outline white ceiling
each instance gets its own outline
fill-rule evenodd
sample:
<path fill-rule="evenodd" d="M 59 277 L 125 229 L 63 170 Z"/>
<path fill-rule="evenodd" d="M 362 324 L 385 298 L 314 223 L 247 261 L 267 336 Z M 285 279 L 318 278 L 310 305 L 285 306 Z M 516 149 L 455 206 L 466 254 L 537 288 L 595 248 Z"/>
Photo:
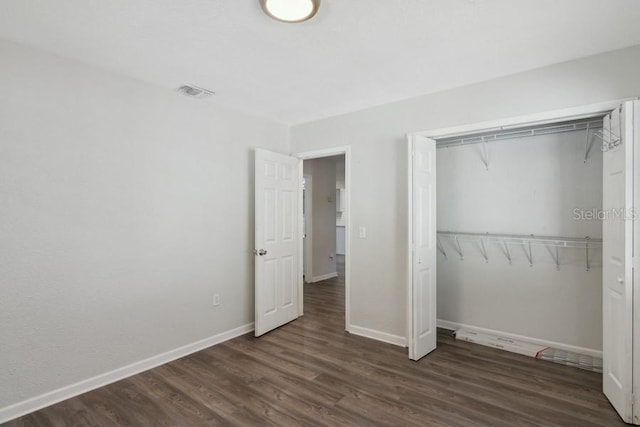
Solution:
<path fill-rule="evenodd" d="M 172 89 L 184 83 L 194 84 L 218 92 L 212 102 L 235 109 L 293 124 L 365 108 L 640 43 L 640 0 L 322 0 L 320 11 L 313 20 L 300 24 L 280 24 L 265 16 L 256 0 L 1 0 L 0 5 L 0 37 L 34 46 L 57 54 L 100 66 Z"/>

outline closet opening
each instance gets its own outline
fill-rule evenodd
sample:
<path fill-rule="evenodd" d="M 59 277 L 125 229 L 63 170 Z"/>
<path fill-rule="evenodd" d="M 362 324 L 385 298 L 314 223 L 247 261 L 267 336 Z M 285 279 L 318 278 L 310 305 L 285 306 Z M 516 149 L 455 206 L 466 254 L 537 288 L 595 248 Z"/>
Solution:
<path fill-rule="evenodd" d="M 640 335 L 633 327 L 633 311 L 639 308 L 633 297 L 633 253 L 639 249 L 634 199 L 640 188 L 634 166 L 638 159 L 640 111 L 638 101 L 625 101 L 474 125 L 409 134 L 409 246 L 407 308 L 409 357 L 416 361 L 436 348 L 436 327 L 453 330 L 456 338 L 603 374 L 603 391 L 624 420 L 631 420 L 633 391 L 640 384 L 632 367 L 640 363 Z"/>
<path fill-rule="evenodd" d="M 603 154 L 602 149 L 603 115 L 572 121 L 534 125 L 436 139 L 437 198 L 437 244 L 438 326 L 456 331 L 457 338 L 598 372 L 602 372 L 602 276 Z"/>

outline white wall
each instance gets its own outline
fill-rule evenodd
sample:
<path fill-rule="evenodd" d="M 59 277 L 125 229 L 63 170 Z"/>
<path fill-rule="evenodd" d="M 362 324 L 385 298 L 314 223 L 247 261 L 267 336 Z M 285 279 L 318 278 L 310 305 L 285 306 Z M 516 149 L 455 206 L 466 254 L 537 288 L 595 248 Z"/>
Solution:
<path fill-rule="evenodd" d="M 488 172 L 480 157 L 481 144 L 437 149 L 437 221 L 439 230 L 528 235 L 602 238 L 601 221 L 575 220 L 574 209 L 602 209 L 602 153 L 595 138 L 588 162 L 584 163 L 585 131 L 580 131 L 488 143 L 490 163 Z M 484 260 L 477 242 L 460 242 L 465 261 L 460 260 L 451 239 L 443 238 L 442 242 L 448 258 L 438 255 L 438 318 L 444 320 L 577 346 L 597 351 L 602 348 L 602 286 L 601 249 L 590 251 L 591 271 L 586 271 L 585 250 L 560 249 L 558 253 L 561 265 L 559 272 L 548 248 L 537 246 L 532 248 L 534 266 L 530 266 L 523 246 L 511 245 L 512 262 L 510 266 L 501 246 L 487 243 L 488 263 Z"/>
<path fill-rule="evenodd" d="M 287 127 L 217 108 L 211 104 L 87 66 L 5 42 L 0 42 L 0 365 L 0 408 L 220 333 L 253 322 L 253 146 L 286 153 L 290 150 Z M 213 293 L 220 293 L 221 307 L 212 307 Z"/>
<path fill-rule="evenodd" d="M 406 316 L 407 202 L 406 133 L 499 119 L 640 95 L 640 46 L 625 49 L 505 77 L 481 83 L 296 126 L 292 130 L 293 153 L 338 146 L 351 145 L 351 220 L 353 235 L 351 241 L 351 320 L 352 324 L 398 336 L 405 337 Z M 359 226 L 367 226 L 367 238 L 359 239 L 357 233 Z"/>
<path fill-rule="evenodd" d="M 335 199 L 336 175 L 336 157 L 331 157 L 321 158 L 303 161 L 304 174 L 312 176 L 312 226 L 311 230 L 312 236 L 312 254 L 311 271 L 306 281 L 312 281 L 316 278 L 337 273 L 335 256 L 336 248 L 336 203 Z"/>
<path fill-rule="evenodd" d="M 340 205 L 340 211 L 336 211 L 336 255 L 345 255 L 346 249 L 346 221 L 348 214 L 346 204 L 347 196 L 346 198 L 345 156 L 339 156 L 336 160 L 336 189 L 342 189 L 342 202 Z M 336 193 L 336 198 L 340 197 L 338 193 Z M 337 199 L 336 203 L 337 207 L 339 202 Z"/>

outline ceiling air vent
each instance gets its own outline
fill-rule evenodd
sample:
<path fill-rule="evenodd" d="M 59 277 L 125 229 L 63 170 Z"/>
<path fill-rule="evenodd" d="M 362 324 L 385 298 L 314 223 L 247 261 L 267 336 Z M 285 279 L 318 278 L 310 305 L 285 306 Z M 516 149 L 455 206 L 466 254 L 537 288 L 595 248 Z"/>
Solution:
<path fill-rule="evenodd" d="M 206 98 L 215 94 L 215 92 L 196 86 L 192 85 L 183 85 L 178 88 L 178 91 L 188 96 L 201 99 Z"/>

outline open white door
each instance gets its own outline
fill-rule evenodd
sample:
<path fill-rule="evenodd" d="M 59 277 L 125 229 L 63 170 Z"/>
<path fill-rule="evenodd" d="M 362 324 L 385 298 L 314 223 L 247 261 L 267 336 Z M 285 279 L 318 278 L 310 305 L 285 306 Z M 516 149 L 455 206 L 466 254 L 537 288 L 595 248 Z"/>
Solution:
<path fill-rule="evenodd" d="M 603 224 L 603 392 L 624 421 L 630 423 L 632 419 L 633 384 L 632 380 L 633 310 L 633 215 L 634 173 L 633 167 L 634 145 L 634 113 L 635 102 L 627 102 L 604 118 L 603 135 L 604 144 L 603 163 L 603 209 L 606 214 Z"/>
<path fill-rule="evenodd" d="M 258 149 L 255 153 L 255 335 L 259 336 L 297 318 L 298 314 L 298 292 L 299 270 L 298 266 L 299 234 L 298 212 L 299 194 L 301 185 L 299 177 L 299 160 L 293 157 Z"/>
<path fill-rule="evenodd" d="M 409 359 L 418 360 L 436 348 L 437 335 L 436 326 L 436 168 L 436 148 L 435 141 L 421 136 L 409 136 L 410 182 L 410 240 L 412 252 L 409 298 L 409 329 Z"/>

